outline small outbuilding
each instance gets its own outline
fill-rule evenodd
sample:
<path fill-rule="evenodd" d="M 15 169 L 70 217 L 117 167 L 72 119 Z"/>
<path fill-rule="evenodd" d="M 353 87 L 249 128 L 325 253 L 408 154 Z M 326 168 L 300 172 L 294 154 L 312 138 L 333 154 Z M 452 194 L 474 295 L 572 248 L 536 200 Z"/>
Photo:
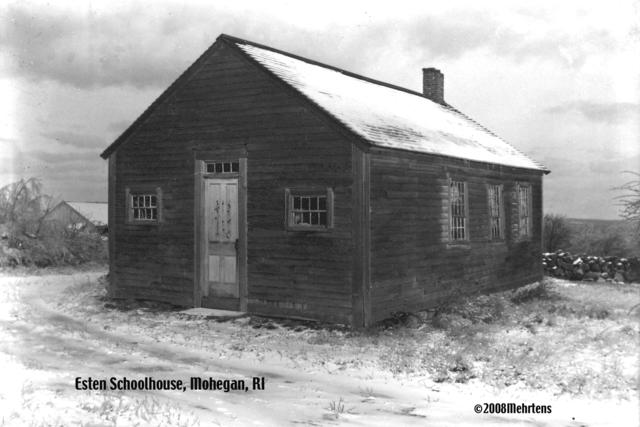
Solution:
<path fill-rule="evenodd" d="M 105 202 L 78 202 L 62 201 L 51 210 L 43 219 L 43 223 L 50 227 L 59 227 L 79 231 L 95 232 L 106 235 L 108 223 L 108 204 Z"/>
<path fill-rule="evenodd" d="M 542 180 L 545 168 L 445 102 L 443 74 L 432 68 L 423 69 L 423 93 L 375 80 L 246 40 L 222 34 L 101 156 L 109 161 L 110 294 L 114 297 L 152 299 L 187 306 L 246 311 L 265 315 L 309 318 L 363 327 L 401 311 L 423 310 L 462 294 L 518 287 L 541 279 Z"/>

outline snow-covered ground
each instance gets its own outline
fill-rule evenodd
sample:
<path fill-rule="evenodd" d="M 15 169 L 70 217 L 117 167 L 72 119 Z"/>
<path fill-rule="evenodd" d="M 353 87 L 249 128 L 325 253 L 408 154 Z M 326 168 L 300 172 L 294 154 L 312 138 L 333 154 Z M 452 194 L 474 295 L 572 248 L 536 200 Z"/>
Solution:
<path fill-rule="evenodd" d="M 462 383 L 437 383 L 426 373 L 414 370 L 407 374 L 381 368 L 374 346 L 377 339 L 384 340 L 389 337 L 352 336 L 347 332 L 318 330 L 267 323 L 261 327 L 246 317 L 222 322 L 139 305 L 127 307 L 115 305 L 103 299 L 104 290 L 98 279 L 104 272 L 87 272 L 67 275 L 0 277 L 0 426 L 126 426 L 130 425 L 153 426 L 229 425 L 233 426 L 336 425 L 372 426 L 419 425 L 441 426 L 460 425 L 569 426 L 635 426 L 639 425 L 637 386 L 626 398 L 593 397 L 562 394 L 555 390 L 533 390 L 520 383 L 500 388 L 491 387 L 478 378 Z M 75 389 L 75 377 L 100 379 L 114 377 L 188 380 L 192 377 L 235 379 L 265 378 L 265 389 L 244 391 L 92 391 Z M 551 405 L 551 414 L 475 414 L 474 404 L 505 403 Z M 637 328 L 629 339 L 638 340 Z M 344 339 L 350 344 L 336 343 Z"/>

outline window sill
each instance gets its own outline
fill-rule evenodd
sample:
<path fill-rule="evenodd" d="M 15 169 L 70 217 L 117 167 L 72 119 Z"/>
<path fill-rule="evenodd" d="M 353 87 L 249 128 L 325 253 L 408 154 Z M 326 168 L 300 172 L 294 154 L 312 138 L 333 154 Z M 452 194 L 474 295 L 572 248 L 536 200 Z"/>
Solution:
<path fill-rule="evenodd" d="M 125 224 L 130 225 L 144 225 L 155 226 L 159 225 L 159 221 L 155 220 L 153 221 L 149 221 L 129 220 L 131 221 L 126 221 Z"/>
<path fill-rule="evenodd" d="M 301 232 L 318 233 L 327 233 L 332 231 L 332 228 L 324 227 L 317 227 L 291 226 L 287 226 L 286 229 L 287 232 L 293 232 L 297 233 Z"/>

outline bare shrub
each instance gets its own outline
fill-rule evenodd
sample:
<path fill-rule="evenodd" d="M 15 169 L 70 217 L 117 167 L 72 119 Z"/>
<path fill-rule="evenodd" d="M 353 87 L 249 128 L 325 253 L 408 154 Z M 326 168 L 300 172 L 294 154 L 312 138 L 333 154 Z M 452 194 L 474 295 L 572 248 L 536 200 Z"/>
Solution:
<path fill-rule="evenodd" d="M 633 176 L 635 178 L 618 187 L 615 187 L 614 190 L 625 192 L 615 198 L 619 201 L 619 204 L 622 208 L 621 216 L 627 220 L 635 224 L 637 232 L 640 232 L 640 174 L 635 172 L 627 171 L 623 172 Z"/>
<path fill-rule="evenodd" d="M 331 401 L 329 404 L 329 410 L 335 419 L 338 419 L 345 411 L 344 399 L 341 396 L 338 401 Z"/>
<path fill-rule="evenodd" d="M 570 220 L 570 226 L 572 230 L 572 235 L 570 243 L 564 249 L 573 253 L 582 254 L 586 253 L 601 256 L 631 257 L 635 255 L 640 255 L 640 241 L 632 225 L 624 221 L 599 221 L 577 220 Z"/>
<path fill-rule="evenodd" d="M 42 183 L 38 178 L 30 177 L 32 178 L 23 179 L 0 188 L 0 224 L 5 224 L 6 228 L 16 234 L 27 234 L 33 236 L 37 236 L 41 229 L 43 220 L 47 213 L 51 210 L 54 205 L 54 201 L 52 197 L 42 193 Z"/>
<path fill-rule="evenodd" d="M 520 304 L 531 301 L 536 300 L 549 298 L 549 293 L 546 281 L 540 281 L 514 290 L 512 295 L 510 299 L 514 304 Z"/>
<path fill-rule="evenodd" d="M 43 267 L 65 265 L 75 265 L 89 262 L 106 263 L 108 255 L 107 241 L 97 234 L 72 229 L 44 227 L 44 219 L 54 205 L 52 197 L 42 193 L 42 182 L 35 178 L 19 179 L 21 180 L 0 188 L 0 267 L 30 266 Z"/>
<path fill-rule="evenodd" d="M 505 302 L 503 298 L 500 294 L 492 294 L 488 295 L 481 295 L 474 297 L 464 297 L 457 301 L 451 301 L 448 305 L 440 307 L 434 319 L 436 325 L 444 319 L 448 317 L 453 318 L 457 316 L 468 321 L 473 324 L 481 323 L 492 323 L 497 321 L 502 318 L 505 308 Z"/>
<path fill-rule="evenodd" d="M 543 246 L 547 252 L 552 252 L 567 246 L 569 245 L 571 239 L 572 231 L 565 217 L 561 215 L 551 214 L 545 214 L 543 222 Z"/>
<path fill-rule="evenodd" d="M 76 265 L 89 262 L 106 263 L 108 259 L 108 251 L 107 242 L 102 237 L 95 233 L 81 232 L 71 232 L 63 230 L 59 233 L 42 235 L 37 238 L 26 236 L 12 236 L 8 241 L 8 248 L 3 251 L 12 255 L 11 259 L 7 256 L 0 255 L 0 266 L 15 266 L 19 265 L 41 267 L 68 265 Z"/>

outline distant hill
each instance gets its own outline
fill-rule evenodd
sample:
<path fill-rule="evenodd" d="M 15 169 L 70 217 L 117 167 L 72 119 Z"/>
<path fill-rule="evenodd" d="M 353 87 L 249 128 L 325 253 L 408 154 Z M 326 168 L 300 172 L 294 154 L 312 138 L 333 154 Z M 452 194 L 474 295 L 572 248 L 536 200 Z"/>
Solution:
<path fill-rule="evenodd" d="M 622 257 L 640 256 L 640 231 L 636 224 L 623 220 L 611 220 L 567 218 L 567 222 L 572 232 L 569 248 L 562 248 L 573 253 L 584 253 L 602 256 L 607 255 L 624 256 Z"/>
<path fill-rule="evenodd" d="M 594 219 L 572 218 L 567 218 L 567 220 L 570 224 L 577 225 L 585 225 L 590 224 L 596 226 L 609 226 L 624 223 L 627 221 L 620 219 L 614 220 Z"/>

